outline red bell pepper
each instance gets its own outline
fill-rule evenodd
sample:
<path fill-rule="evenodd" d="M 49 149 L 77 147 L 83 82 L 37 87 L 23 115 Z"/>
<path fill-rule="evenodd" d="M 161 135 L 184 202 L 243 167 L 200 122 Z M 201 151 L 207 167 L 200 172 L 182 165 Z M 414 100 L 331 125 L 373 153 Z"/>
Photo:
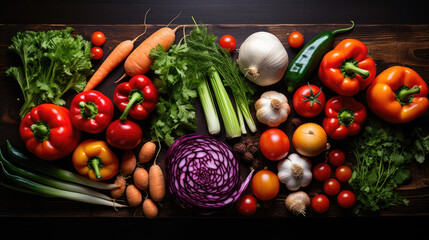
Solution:
<path fill-rule="evenodd" d="M 394 66 L 385 70 L 377 76 L 367 91 L 367 101 L 370 109 L 379 117 L 391 123 L 402 123 L 409 122 L 425 114 L 429 107 L 429 101 L 427 97 L 429 92 L 428 86 L 421 76 L 413 70 L 409 68 L 401 66 Z"/>
<path fill-rule="evenodd" d="M 129 112 L 129 116 L 136 120 L 142 120 L 146 119 L 151 112 L 155 110 L 159 98 L 158 95 L 158 90 L 148 77 L 144 75 L 138 75 L 131 78 L 129 82 L 125 82 L 118 85 L 115 90 L 113 96 L 113 101 L 118 108 L 122 112 Z"/>
<path fill-rule="evenodd" d="M 112 120 L 114 113 L 114 107 L 112 101 L 106 96 L 102 93 L 98 91 L 94 90 L 88 90 L 90 91 L 85 91 L 78 94 L 74 97 L 71 103 L 70 110 L 71 120 L 73 125 L 78 129 L 89 133 L 96 134 L 101 132 L 105 130 Z"/>
<path fill-rule="evenodd" d="M 338 95 L 333 97 L 326 102 L 325 109 L 325 116 L 323 120 L 322 125 L 326 132 L 328 136 L 334 139 L 338 140 L 346 138 L 348 136 L 353 136 L 358 134 L 361 130 L 361 126 L 365 121 L 367 117 L 367 113 L 366 109 L 363 104 L 359 102 L 352 97 L 346 96 L 342 96 Z"/>
<path fill-rule="evenodd" d="M 338 94 L 345 96 L 353 96 L 370 85 L 376 76 L 376 64 L 371 58 L 367 57 L 368 49 L 361 41 L 354 39 L 345 39 L 338 44 L 335 48 L 327 53 L 323 58 L 320 64 L 319 71 L 319 78 L 324 85 Z"/>
<path fill-rule="evenodd" d="M 70 118 L 70 113 L 68 109 L 54 104 L 46 103 L 35 107 L 21 120 L 20 127 L 20 137 L 24 140 L 27 149 L 41 159 L 48 160 L 57 160 L 66 156 L 72 152 L 80 142 L 81 132 L 72 125 Z"/>

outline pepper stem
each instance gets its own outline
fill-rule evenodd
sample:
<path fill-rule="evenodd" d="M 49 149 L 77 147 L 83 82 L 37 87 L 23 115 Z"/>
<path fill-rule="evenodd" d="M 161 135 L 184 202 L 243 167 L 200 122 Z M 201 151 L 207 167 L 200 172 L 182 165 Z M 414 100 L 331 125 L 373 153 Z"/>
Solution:
<path fill-rule="evenodd" d="M 351 125 L 354 121 L 354 114 L 353 110 L 347 108 L 343 108 L 338 112 L 338 116 L 337 117 L 341 125 L 347 126 Z"/>
<path fill-rule="evenodd" d="M 356 74 L 360 75 L 364 79 L 369 77 L 370 73 L 369 71 L 358 67 L 358 61 L 354 59 L 346 59 L 342 64 L 340 68 L 341 68 L 341 71 L 345 77 L 349 78 L 353 78 Z"/>
<path fill-rule="evenodd" d="M 420 93 L 420 87 L 418 86 L 414 86 L 413 88 L 409 88 L 409 87 L 404 86 L 402 87 L 401 87 L 397 94 L 397 98 L 399 102 L 403 105 L 407 104 L 411 102 L 413 97 L 413 94 L 417 94 Z"/>
<path fill-rule="evenodd" d="M 88 167 L 93 170 L 95 174 L 97 179 L 100 179 L 102 177 L 100 171 L 103 165 L 103 163 L 100 157 L 96 156 L 92 156 L 94 157 L 89 158 L 88 163 Z"/>
<path fill-rule="evenodd" d="M 35 139 L 41 142 L 42 142 L 49 139 L 49 135 L 50 131 L 49 125 L 46 122 L 42 121 L 38 121 L 30 126 L 30 130 L 31 130 Z"/>
<path fill-rule="evenodd" d="M 90 119 L 95 118 L 98 113 L 98 109 L 96 105 L 92 102 L 86 102 L 82 101 L 78 103 L 81 109 L 81 115 L 86 119 Z"/>
<path fill-rule="evenodd" d="M 126 121 L 127 119 L 128 114 L 132 106 L 137 103 L 137 104 L 140 103 L 144 101 L 143 94 L 139 89 L 135 89 L 131 91 L 129 95 L 129 101 L 127 105 L 119 119 L 122 122 Z"/>

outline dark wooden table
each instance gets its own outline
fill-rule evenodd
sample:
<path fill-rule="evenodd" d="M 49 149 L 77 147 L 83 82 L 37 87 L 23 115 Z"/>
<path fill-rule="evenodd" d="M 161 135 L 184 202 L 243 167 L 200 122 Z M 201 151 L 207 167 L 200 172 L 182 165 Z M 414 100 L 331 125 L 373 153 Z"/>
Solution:
<path fill-rule="evenodd" d="M 25 1 L 7 2 L 7 7 L 1 9 L 0 28 L 0 86 L 1 117 L 0 128 L 2 133 L 0 137 L 0 147 L 4 148 L 6 138 L 19 147 L 24 147 L 18 136 L 17 112 L 21 103 L 17 99 L 20 95 L 19 87 L 14 81 L 5 77 L 5 71 L 14 61 L 14 56 L 7 48 L 13 35 L 22 30 L 46 30 L 71 26 L 75 28 L 75 33 L 83 35 L 87 40 L 93 31 L 100 30 L 108 34 L 108 40 L 104 46 L 105 53 L 111 51 L 120 41 L 133 38 L 145 27 L 141 24 L 146 8 L 152 8 L 148 20 L 150 33 L 168 22 L 181 10 L 181 16 L 174 22 L 178 24 L 191 24 L 190 15 L 204 23 L 211 24 L 210 28 L 216 35 L 233 34 L 239 44 L 250 34 L 259 30 L 269 31 L 277 35 L 284 44 L 291 60 L 297 52 L 287 46 L 287 34 L 294 30 L 302 31 L 307 41 L 322 31 L 348 25 L 350 20 L 355 20 L 356 26 L 352 32 L 337 37 L 335 43 L 346 37 L 357 38 L 367 44 L 370 56 L 376 60 L 378 73 L 392 65 L 404 65 L 413 68 L 425 79 L 429 79 L 429 22 L 426 8 L 416 3 L 395 2 L 387 5 L 373 1 L 365 1 L 360 5 L 356 3 L 346 7 L 335 1 L 323 4 L 316 1 L 305 1 L 281 3 L 277 1 L 264 4 L 252 1 L 247 6 L 234 2 L 220 1 L 213 5 L 206 3 L 198 4 L 191 1 L 180 3 L 145 3 L 126 1 L 120 6 L 114 1 L 107 1 L 100 5 L 97 1 L 81 1 L 55 3 L 44 1 L 37 5 L 31 5 Z M 141 211 L 133 209 L 121 209 L 117 211 L 109 208 L 94 206 L 56 199 L 46 199 L 0 189 L 0 223 L 15 225 L 24 227 L 54 225 L 58 231 L 67 225 L 78 223 L 104 225 L 121 223 L 122 229 L 129 227 L 139 227 L 148 230 L 147 226 L 153 226 L 157 229 L 164 229 L 168 225 L 173 231 L 164 233 L 169 236 L 179 234 L 181 229 L 194 225 L 207 230 L 209 225 L 216 223 L 229 230 L 235 230 L 234 224 L 243 223 L 248 226 L 262 226 L 274 235 L 279 225 L 316 224 L 326 226 L 330 224 L 341 224 L 346 221 L 362 224 L 369 228 L 375 227 L 366 223 L 386 222 L 392 225 L 409 223 L 411 227 L 421 221 L 427 220 L 429 215 L 429 165 L 427 160 L 423 165 L 412 164 L 412 181 L 399 187 L 399 192 L 410 200 L 410 206 L 406 207 L 399 206 L 390 208 L 375 215 L 356 215 L 333 204 L 328 212 L 322 215 L 310 214 L 305 218 L 298 218 L 285 211 L 283 203 L 286 193 L 284 188 L 270 206 L 262 209 L 254 218 L 243 218 L 232 209 L 209 217 L 191 215 L 179 207 L 169 198 L 164 202 L 157 220 L 150 222 L 142 217 Z M 113 83 L 124 71 L 119 67 L 97 88 L 110 97 L 113 92 Z M 320 190 L 318 184 L 312 184 L 308 191 L 313 195 Z M 21 8 L 26 13 L 24 17 L 11 14 Z M 200 123 L 198 131 L 204 133 L 205 125 Z M 71 11 L 58 11 L 67 7 Z M 94 12 L 87 9 L 100 9 Z M 182 36 L 179 32 L 177 39 Z"/>

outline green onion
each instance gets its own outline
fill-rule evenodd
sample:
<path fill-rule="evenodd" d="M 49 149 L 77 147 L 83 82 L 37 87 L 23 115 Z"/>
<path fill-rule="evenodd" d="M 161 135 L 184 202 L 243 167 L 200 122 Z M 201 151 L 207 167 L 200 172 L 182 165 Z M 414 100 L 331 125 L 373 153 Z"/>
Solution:
<path fill-rule="evenodd" d="M 20 176 L 11 174 L 7 171 L 2 161 L 0 161 L 1 168 L 4 175 L 6 177 L 14 183 L 23 188 L 21 192 L 32 193 L 48 197 L 55 197 L 67 199 L 75 201 L 93 204 L 100 205 L 115 207 L 129 207 L 126 205 L 120 204 L 116 202 L 80 193 L 67 191 L 42 184 L 32 181 Z M 1 184 L 6 187 L 11 186 L 6 184 Z M 19 187 L 14 187 L 10 189 L 16 189 Z"/>
<path fill-rule="evenodd" d="M 90 188 L 80 185 L 76 184 L 55 179 L 51 177 L 42 175 L 38 175 L 26 170 L 20 168 L 15 166 L 7 160 L 4 157 L 0 149 L 0 160 L 4 165 L 7 168 L 14 173 L 21 176 L 33 181 L 53 187 L 55 187 L 64 190 L 81 193 L 101 198 L 112 201 L 112 198 L 102 193 L 96 191 Z"/>
<path fill-rule="evenodd" d="M 199 85 L 197 89 L 198 93 L 203 109 L 208 127 L 208 131 L 211 135 L 215 135 L 219 134 L 221 129 L 220 124 L 219 118 L 217 113 L 214 101 L 207 81 L 205 78 L 201 80 Z"/>
<path fill-rule="evenodd" d="M 110 190 L 119 187 L 115 184 L 102 182 L 93 181 L 88 178 L 73 172 L 51 165 L 45 161 L 35 158 L 29 159 L 29 157 L 24 154 L 16 149 L 10 144 L 9 140 L 7 140 L 7 148 L 8 152 L 15 161 L 19 164 L 24 167 L 28 167 L 40 173 L 42 173 L 52 177 L 66 181 L 84 185 L 90 187 L 105 190 Z"/>

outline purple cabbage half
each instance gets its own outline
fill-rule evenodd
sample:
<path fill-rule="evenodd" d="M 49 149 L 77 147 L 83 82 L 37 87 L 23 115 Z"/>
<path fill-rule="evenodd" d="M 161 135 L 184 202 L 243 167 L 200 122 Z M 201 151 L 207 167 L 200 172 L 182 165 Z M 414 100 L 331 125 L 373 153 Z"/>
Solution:
<path fill-rule="evenodd" d="M 240 185 L 240 165 L 238 159 L 233 152 L 230 146 L 215 137 L 195 134 L 188 134 L 177 139 L 169 148 L 166 154 L 167 180 L 169 184 L 169 189 L 176 202 L 182 207 L 188 209 L 197 211 L 202 214 L 211 214 L 237 201 L 249 184 L 252 176 L 253 169 Z"/>

